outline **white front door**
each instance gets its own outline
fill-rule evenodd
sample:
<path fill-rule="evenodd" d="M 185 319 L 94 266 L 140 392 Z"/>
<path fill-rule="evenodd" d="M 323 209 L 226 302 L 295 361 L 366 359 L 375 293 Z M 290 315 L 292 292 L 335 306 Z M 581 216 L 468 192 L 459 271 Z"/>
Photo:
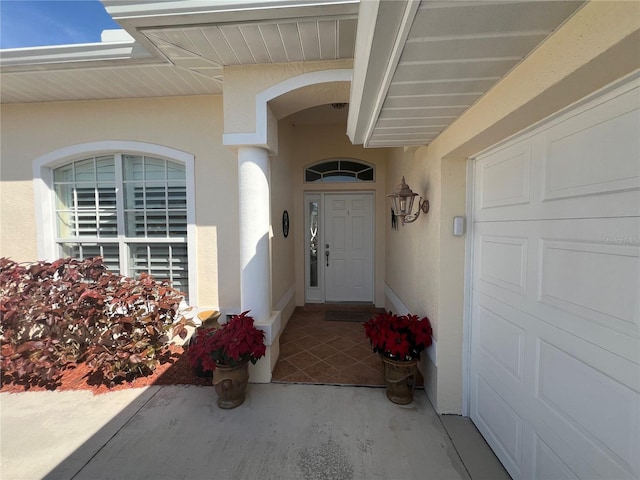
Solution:
<path fill-rule="evenodd" d="M 325 228 L 323 261 L 325 269 L 325 301 L 330 302 L 352 301 L 373 303 L 373 194 L 326 194 L 324 200 L 324 220 Z"/>
<path fill-rule="evenodd" d="M 354 302 L 373 303 L 374 267 L 374 256 L 373 193 L 327 193 L 325 194 L 308 194 L 305 200 L 306 250 L 305 270 L 305 301 L 310 302 Z"/>
<path fill-rule="evenodd" d="M 475 164 L 473 274 L 470 378 L 470 416 L 514 479 L 640 479 L 640 198 L 639 89 L 637 81 L 595 99 L 479 157 Z"/>

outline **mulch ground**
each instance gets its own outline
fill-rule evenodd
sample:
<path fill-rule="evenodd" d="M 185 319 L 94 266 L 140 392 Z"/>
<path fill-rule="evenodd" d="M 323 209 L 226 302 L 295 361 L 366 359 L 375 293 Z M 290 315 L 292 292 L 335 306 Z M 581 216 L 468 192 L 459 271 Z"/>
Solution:
<path fill-rule="evenodd" d="M 101 394 L 124 389 L 143 387 L 153 385 L 212 385 L 211 378 L 200 378 L 195 376 L 188 362 L 185 349 L 181 346 L 171 345 L 168 350 L 161 358 L 158 366 L 151 375 L 136 378 L 131 381 L 125 381 L 110 387 L 104 384 L 96 375 L 92 375 L 90 369 L 84 364 L 80 364 L 64 371 L 62 376 L 55 386 L 29 385 L 7 376 L 3 376 L 0 392 L 15 393 L 27 391 L 37 391 L 54 390 L 58 391 L 73 390 L 89 390 L 96 394 Z"/>

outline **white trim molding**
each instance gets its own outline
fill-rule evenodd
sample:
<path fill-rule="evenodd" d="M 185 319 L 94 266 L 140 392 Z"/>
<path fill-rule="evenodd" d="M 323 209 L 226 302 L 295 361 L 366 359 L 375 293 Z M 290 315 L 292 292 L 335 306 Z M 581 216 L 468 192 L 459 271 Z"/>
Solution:
<path fill-rule="evenodd" d="M 36 47 L 9 49 L 3 50 L 0 62 L 3 73 L 38 71 L 49 69 L 66 69 L 104 65 L 113 66 L 120 65 L 124 66 L 133 64 L 138 65 L 161 64 L 169 63 L 151 54 L 138 43 L 132 40 L 124 40 L 124 41 L 66 45 L 46 47 Z"/>
<path fill-rule="evenodd" d="M 275 311 L 285 311 L 287 307 L 294 297 L 296 292 L 296 287 L 294 282 L 287 291 L 278 301 L 274 308 Z"/>
<path fill-rule="evenodd" d="M 187 190 L 187 242 L 189 277 L 189 296 L 191 305 L 197 306 L 197 257 L 195 203 L 195 158 L 192 154 L 165 146 L 141 142 L 127 141 L 99 141 L 73 145 L 50 152 L 37 158 L 33 162 L 33 178 L 36 226 L 37 250 L 39 259 L 52 261 L 57 257 L 55 237 L 55 226 L 53 184 L 53 169 L 65 163 L 99 154 L 120 153 L 135 153 L 152 156 L 156 156 L 183 163 L 185 167 Z"/>
<path fill-rule="evenodd" d="M 118 23 L 135 28 L 140 28 L 211 24 L 222 24 L 294 18 L 321 17 L 356 15 L 359 0 L 313 0 L 313 4 L 307 0 L 140 0 L 123 1 L 118 0 L 101 0 L 108 14 Z M 307 8 L 310 3 L 315 7 L 312 9 Z"/>
<path fill-rule="evenodd" d="M 335 82 L 352 82 L 353 69 L 332 69 L 311 72 L 292 77 L 262 91 L 255 96 L 256 131 L 252 133 L 224 133 L 223 138 L 223 145 L 231 147 L 246 146 L 253 146 L 265 148 L 273 152 L 274 146 L 269 146 L 269 111 L 268 102 L 289 92 L 311 85 Z"/>
<path fill-rule="evenodd" d="M 474 193 L 475 171 L 475 158 L 471 158 L 467 160 L 466 171 L 466 221 L 467 223 L 465 243 L 464 288 L 462 356 L 463 360 L 462 367 L 462 409 L 461 414 L 464 416 L 470 416 L 470 401 L 471 389 L 470 368 L 471 354 L 472 328 L 473 264 L 474 216 Z"/>

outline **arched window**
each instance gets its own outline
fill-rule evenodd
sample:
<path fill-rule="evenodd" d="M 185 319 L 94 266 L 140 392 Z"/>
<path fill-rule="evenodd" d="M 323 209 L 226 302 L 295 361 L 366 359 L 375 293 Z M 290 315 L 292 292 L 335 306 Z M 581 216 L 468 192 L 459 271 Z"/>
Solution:
<path fill-rule="evenodd" d="M 370 182 L 374 181 L 374 167 L 354 159 L 346 158 L 332 158 L 334 159 L 325 160 L 308 167 L 305 170 L 305 182 Z"/>
<path fill-rule="evenodd" d="M 196 271 L 190 272 L 190 230 L 193 226 L 192 200 L 187 187 L 192 184 L 192 162 L 176 161 L 156 154 L 115 152 L 106 152 L 84 156 L 77 155 L 67 163 L 56 162 L 45 172 L 53 205 L 48 210 L 53 213 L 53 236 L 46 235 L 54 248 L 47 247 L 48 257 L 74 257 L 79 259 L 101 256 L 110 270 L 135 278 L 144 271 L 158 279 L 170 281 L 174 287 L 188 294 L 193 287 L 189 280 Z"/>

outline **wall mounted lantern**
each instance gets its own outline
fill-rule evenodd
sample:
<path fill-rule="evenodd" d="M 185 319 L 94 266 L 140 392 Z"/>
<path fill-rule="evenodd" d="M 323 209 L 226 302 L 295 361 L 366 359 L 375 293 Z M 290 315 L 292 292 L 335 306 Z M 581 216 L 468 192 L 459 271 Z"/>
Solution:
<path fill-rule="evenodd" d="M 392 208 L 395 215 L 401 219 L 402 224 L 414 222 L 419 216 L 421 211 L 426 214 L 429 210 L 429 200 L 424 200 L 420 197 L 416 212 L 412 214 L 414 199 L 418 194 L 413 192 L 406 183 L 403 175 L 401 184 L 397 186 L 396 191 L 392 194 L 386 195 L 392 199 Z"/>

